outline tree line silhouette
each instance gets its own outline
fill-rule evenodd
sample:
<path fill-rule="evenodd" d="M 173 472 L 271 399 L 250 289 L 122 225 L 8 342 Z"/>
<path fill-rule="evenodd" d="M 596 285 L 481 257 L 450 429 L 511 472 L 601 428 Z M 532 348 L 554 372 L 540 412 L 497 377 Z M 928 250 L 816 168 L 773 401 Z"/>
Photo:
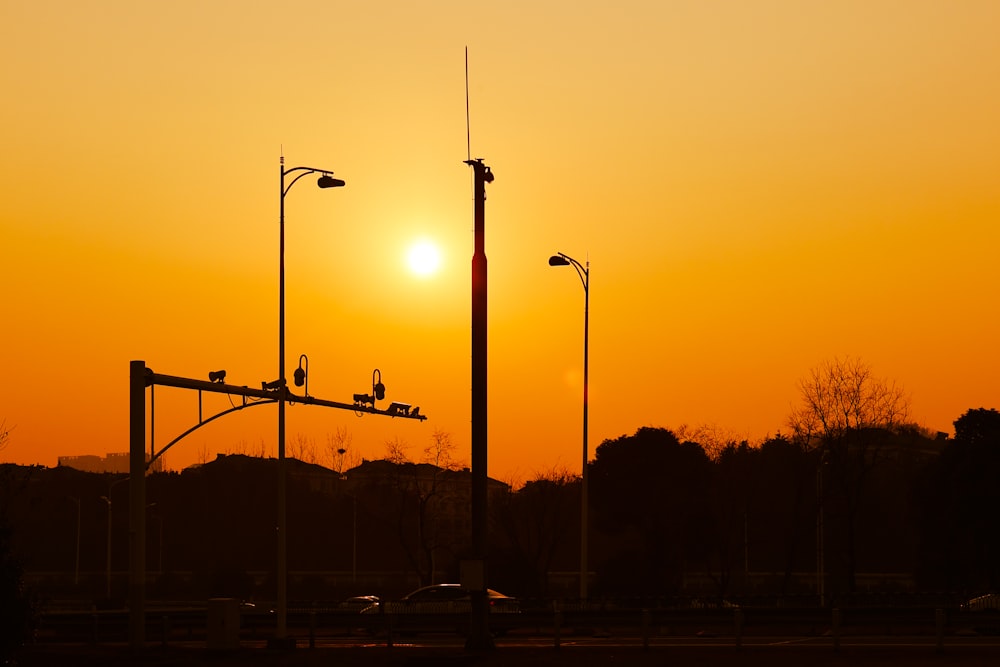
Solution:
<path fill-rule="evenodd" d="M 1000 548 L 997 475 L 1000 470 L 1000 414 L 994 409 L 970 409 L 956 420 L 954 439 L 908 423 L 906 395 L 892 383 L 875 377 L 864 363 L 848 359 L 817 366 L 800 384 L 802 403 L 789 418 L 790 432 L 759 442 L 700 442 L 663 428 L 648 427 L 601 443 L 588 467 L 590 591 L 600 598 L 695 596 L 720 600 L 761 596 L 829 605 L 872 592 L 931 591 L 968 597 L 997 589 Z M 470 472 L 451 457 L 455 448 L 446 434 L 436 433 L 420 462 L 409 461 L 402 443 L 387 443 L 386 458 L 343 468 L 347 448 L 338 449 L 340 464 L 331 468 L 295 459 L 289 461 L 288 510 L 289 593 L 293 600 L 331 600 L 358 594 L 397 595 L 424 583 L 458 580 L 460 561 L 471 554 Z M 178 472 L 156 472 L 147 477 L 147 591 L 150 599 L 201 599 L 218 596 L 268 600 L 274 597 L 277 461 L 262 457 L 221 454 L 213 461 Z M 74 600 L 121 606 L 126 596 L 128 561 L 128 477 L 5 463 L 0 469 L 0 550 L 5 600 L 25 601 L 21 581 L 39 599 Z M 489 580 L 491 587 L 525 598 L 574 597 L 580 560 L 580 476 L 549 471 L 517 487 L 490 479 Z"/>
<path fill-rule="evenodd" d="M 996 589 L 1000 550 L 997 473 L 1000 469 L 1000 416 L 995 409 L 972 409 L 955 421 L 955 439 L 935 438 L 915 427 L 845 429 L 835 440 L 810 443 L 778 435 L 757 446 L 732 442 L 710 457 L 699 443 L 679 440 L 671 430 L 650 427 L 601 443 L 590 466 L 592 588 L 595 595 L 652 597 L 694 594 L 724 598 L 751 595 L 814 596 L 820 576 L 830 597 L 875 590 L 932 590 L 971 594 Z M 291 460 L 289 492 L 289 563 L 292 595 L 305 600 L 361 593 L 397 594 L 417 584 L 457 579 L 459 561 L 469 552 L 468 470 L 429 463 L 366 461 L 344 472 Z M 182 472 L 155 473 L 148 477 L 147 550 L 151 598 L 229 596 L 266 599 L 273 588 L 276 461 L 234 454 Z M 124 476 L 51 468 L 4 465 L 3 508 L 10 550 L 36 588 L 51 597 L 105 598 L 109 512 L 111 532 L 112 599 L 124 600 L 127 568 L 127 483 Z M 516 489 L 495 481 L 491 482 L 490 585 L 524 597 L 569 596 L 579 561 L 579 477 L 563 474 L 541 475 Z"/>

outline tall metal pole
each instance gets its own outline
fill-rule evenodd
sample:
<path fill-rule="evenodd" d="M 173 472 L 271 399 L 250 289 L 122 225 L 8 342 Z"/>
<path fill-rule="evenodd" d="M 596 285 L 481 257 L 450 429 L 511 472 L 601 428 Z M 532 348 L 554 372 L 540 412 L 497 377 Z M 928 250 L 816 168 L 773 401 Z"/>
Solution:
<path fill-rule="evenodd" d="M 145 438 L 146 419 L 145 404 L 145 392 L 150 372 L 142 360 L 131 360 L 130 365 L 130 435 L 129 492 L 129 536 L 130 540 L 129 589 L 129 634 L 131 647 L 137 650 L 145 647 L 146 555 L 146 524 L 145 499 L 146 495 L 145 476 L 146 471 Z M 108 503 L 109 523 L 111 510 L 111 490 L 109 486 Z"/>
<path fill-rule="evenodd" d="M 589 259 L 583 273 L 585 297 L 584 350 L 583 397 L 582 456 L 581 497 L 581 516 L 580 595 L 581 601 L 586 601 L 588 596 L 588 579 L 589 575 L 588 562 L 589 544 L 588 540 L 589 526 L 589 512 L 588 469 L 589 455 L 588 450 L 589 358 Z"/>
<path fill-rule="evenodd" d="M 332 178 L 333 171 L 301 166 L 285 169 L 283 154 L 279 162 L 280 181 L 279 216 L 279 353 L 277 388 L 278 402 L 278 491 L 276 531 L 278 540 L 276 569 L 277 587 L 277 623 L 275 641 L 280 646 L 286 646 L 287 630 L 287 474 L 286 449 L 286 419 L 287 386 L 285 374 L 285 237 L 284 233 L 285 213 L 284 199 L 289 189 L 303 176 L 316 173 L 322 174 L 318 183 L 319 188 L 343 187 L 344 181 Z M 286 187 L 285 176 L 293 173 L 298 173 Z"/>
<path fill-rule="evenodd" d="M 278 478 L 277 482 L 278 490 L 276 531 L 277 535 L 277 617 L 276 638 L 280 643 L 285 640 L 287 632 L 287 542 L 286 538 L 287 518 L 286 514 L 287 500 L 287 486 L 285 450 L 285 370 L 284 366 L 285 352 L 285 304 L 284 215 L 285 179 L 284 156 L 280 157 L 279 254 L 279 304 L 278 419 Z"/>
<path fill-rule="evenodd" d="M 579 593 L 581 601 L 586 601 L 588 594 L 588 554 L 589 512 L 588 467 L 589 457 L 588 446 L 589 374 L 589 280 L 590 276 L 589 259 L 585 265 L 562 252 L 549 258 L 549 266 L 573 266 L 578 274 L 585 292 L 583 391 L 582 461 L 581 476 L 581 527 Z"/>
<path fill-rule="evenodd" d="M 472 544 L 475 557 L 481 563 L 483 575 L 480 588 L 471 591 L 471 625 L 466 647 L 471 650 L 487 650 L 495 647 L 488 626 L 488 600 L 486 590 L 486 565 L 488 544 L 487 467 L 487 260 L 485 250 L 485 184 L 494 178 L 490 168 L 480 159 L 466 161 L 474 170 L 474 254 L 472 260 L 472 390 L 471 490 Z"/>

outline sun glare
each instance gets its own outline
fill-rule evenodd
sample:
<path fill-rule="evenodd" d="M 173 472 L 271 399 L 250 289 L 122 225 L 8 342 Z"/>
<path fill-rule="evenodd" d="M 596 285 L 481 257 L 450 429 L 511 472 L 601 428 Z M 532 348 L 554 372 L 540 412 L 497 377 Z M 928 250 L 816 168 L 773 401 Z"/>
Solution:
<path fill-rule="evenodd" d="M 436 272 L 440 264 L 440 254 L 436 245 L 429 241 L 424 240 L 417 242 L 411 246 L 408 252 L 407 259 L 408 264 L 412 272 L 420 276 L 428 276 Z"/>

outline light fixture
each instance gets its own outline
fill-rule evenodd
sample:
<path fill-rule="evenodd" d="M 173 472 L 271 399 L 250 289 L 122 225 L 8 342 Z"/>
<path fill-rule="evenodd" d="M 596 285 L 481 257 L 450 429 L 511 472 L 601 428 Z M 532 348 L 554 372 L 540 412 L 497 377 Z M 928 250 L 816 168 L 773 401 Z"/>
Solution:
<path fill-rule="evenodd" d="M 385 387 L 381 380 L 381 373 L 379 369 L 374 369 L 372 376 L 372 389 L 371 394 L 357 393 L 353 395 L 354 403 L 362 406 L 369 405 L 374 409 L 376 400 L 383 400 L 385 397 Z"/>
<path fill-rule="evenodd" d="M 550 257 L 548 262 L 550 266 L 565 266 L 571 264 L 567 259 L 560 255 L 554 255 Z"/>
<path fill-rule="evenodd" d="M 294 384 L 299 387 L 305 386 L 305 395 L 308 396 L 308 357 L 304 354 L 300 355 L 298 368 L 293 372 Z M 303 360 L 305 363 L 305 368 L 303 368 Z"/>
<path fill-rule="evenodd" d="M 209 378 L 210 382 L 217 383 L 224 383 L 226 375 L 227 374 L 225 370 L 220 370 L 216 371 L 211 371 L 209 374 Z"/>
<path fill-rule="evenodd" d="M 317 182 L 318 187 L 325 189 L 345 186 L 345 181 L 340 179 L 334 178 L 329 174 L 325 173 L 320 176 Z"/>
<path fill-rule="evenodd" d="M 284 385 L 285 381 L 280 379 L 269 382 L 262 382 L 262 390 L 276 390 L 280 388 Z"/>

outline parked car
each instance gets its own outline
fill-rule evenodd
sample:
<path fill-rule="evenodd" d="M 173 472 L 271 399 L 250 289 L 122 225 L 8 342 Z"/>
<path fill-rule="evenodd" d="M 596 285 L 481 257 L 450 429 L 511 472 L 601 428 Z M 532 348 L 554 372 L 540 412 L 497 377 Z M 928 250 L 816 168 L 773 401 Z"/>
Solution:
<path fill-rule="evenodd" d="M 374 603 L 363 609 L 361 614 L 381 614 L 389 617 L 388 621 L 394 629 L 411 632 L 455 629 L 460 632 L 466 631 L 471 608 L 471 592 L 457 584 L 436 584 L 417 589 L 399 599 Z M 488 589 L 487 593 L 490 614 L 520 614 L 520 605 L 516 598 Z M 509 623 L 498 624 L 492 629 L 499 633 L 509 628 Z"/>

